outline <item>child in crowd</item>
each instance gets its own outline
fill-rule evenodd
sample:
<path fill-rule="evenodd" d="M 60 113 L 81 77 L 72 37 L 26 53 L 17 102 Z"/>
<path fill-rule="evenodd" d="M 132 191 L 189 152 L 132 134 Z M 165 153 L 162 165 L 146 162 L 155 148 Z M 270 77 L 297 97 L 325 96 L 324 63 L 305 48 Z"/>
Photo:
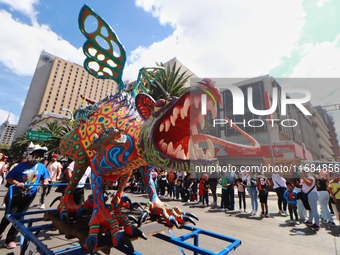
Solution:
<path fill-rule="evenodd" d="M 208 176 L 209 175 L 205 174 L 203 176 L 202 189 L 203 187 L 203 206 L 209 206 L 209 192 L 208 194 L 210 186 L 209 183 Z M 206 201 L 206 205 L 205 203 Z"/>
<path fill-rule="evenodd" d="M 246 183 L 247 182 L 242 180 L 242 173 L 240 173 L 238 178 L 235 183 L 236 184 L 238 189 L 239 205 L 239 211 L 237 212 L 241 212 L 242 208 L 242 200 L 243 202 L 243 206 L 245 214 L 246 212 L 246 199 L 245 188 L 247 187 Z"/>
<path fill-rule="evenodd" d="M 261 217 L 269 217 L 268 210 L 268 206 L 267 202 L 268 198 L 268 188 L 270 184 L 268 180 L 264 175 L 260 175 L 258 179 L 258 184 L 257 182 L 259 193 L 259 197 L 261 205 Z"/>
<path fill-rule="evenodd" d="M 294 186 L 292 183 L 288 182 L 285 184 L 287 185 L 287 189 L 285 192 L 283 197 L 287 200 L 289 213 L 291 221 L 294 225 L 299 225 L 298 219 L 297 208 L 297 193 L 298 192 L 294 191 Z M 293 213 L 295 217 L 295 220 L 293 220 Z"/>

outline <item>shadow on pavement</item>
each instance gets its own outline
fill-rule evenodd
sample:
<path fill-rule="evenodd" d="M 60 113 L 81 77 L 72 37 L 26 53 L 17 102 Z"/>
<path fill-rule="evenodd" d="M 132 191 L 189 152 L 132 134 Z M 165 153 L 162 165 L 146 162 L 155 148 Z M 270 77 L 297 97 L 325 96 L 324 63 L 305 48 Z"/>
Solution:
<path fill-rule="evenodd" d="M 339 237 L 340 235 L 340 227 L 338 226 L 329 226 L 321 225 L 322 228 L 326 228 L 324 229 L 328 232 L 327 233 L 336 237 Z"/>
<path fill-rule="evenodd" d="M 253 220 L 261 220 L 264 218 L 258 215 L 244 214 L 237 214 L 236 217 L 241 218 Z"/>
<path fill-rule="evenodd" d="M 304 235 L 309 236 L 317 234 L 318 231 L 308 227 L 303 228 L 293 228 L 290 230 L 291 234 L 289 235 Z M 305 226 L 301 226 L 303 227 Z"/>

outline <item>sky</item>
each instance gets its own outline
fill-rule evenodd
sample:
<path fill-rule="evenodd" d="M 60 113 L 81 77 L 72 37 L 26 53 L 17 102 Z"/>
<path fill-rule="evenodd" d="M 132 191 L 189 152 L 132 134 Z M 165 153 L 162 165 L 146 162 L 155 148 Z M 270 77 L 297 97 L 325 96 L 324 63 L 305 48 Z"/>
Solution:
<path fill-rule="evenodd" d="M 340 103 L 340 88 L 337 81 L 328 82 L 329 78 L 340 78 L 340 0 L 287 0 L 283 1 L 261 0 L 189 0 L 183 1 L 139 0 L 133 1 L 103 0 L 99 1 L 61 0 L 56 1 L 38 0 L 0 0 L 0 81 L 1 98 L 0 103 L 0 123 L 6 120 L 10 112 L 10 123 L 14 124 L 18 122 L 40 53 L 44 50 L 63 59 L 82 65 L 85 58 L 81 49 L 85 39 L 78 27 L 78 14 L 85 3 L 101 16 L 113 29 L 126 49 L 127 61 L 124 73 L 124 79 L 136 80 L 139 69 L 144 66 L 153 66 L 157 63 L 165 62 L 175 57 L 199 77 L 243 77 L 248 78 L 268 74 L 276 78 L 324 78 L 310 85 L 303 84 L 312 93 L 311 104 L 316 105 L 328 105 Z M 329 112 L 334 118 L 337 131 L 340 132 L 340 111 Z"/>

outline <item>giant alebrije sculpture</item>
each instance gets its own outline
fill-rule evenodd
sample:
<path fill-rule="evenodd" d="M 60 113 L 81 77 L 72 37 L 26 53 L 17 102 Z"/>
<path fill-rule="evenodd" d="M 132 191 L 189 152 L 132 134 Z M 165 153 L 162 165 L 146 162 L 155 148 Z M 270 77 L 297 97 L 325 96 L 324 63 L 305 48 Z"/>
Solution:
<path fill-rule="evenodd" d="M 89 208 L 93 208 L 92 215 L 89 225 L 89 235 L 85 246 L 92 251 L 97 246 L 99 233 L 109 232 L 114 246 L 126 245 L 133 251 L 133 247 L 128 237 L 119 231 L 119 224 L 124 225 L 124 230 L 128 235 L 145 237 L 128 215 L 122 213 L 121 208 L 128 204 L 133 205 L 128 199 L 124 199 L 122 192 L 132 170 L 144 166 L 143 180 L 150 199 L 140 217 L 139 226 L 150 212 L 162 216 L 168 225 L 175 225 L 182 224 L 188 221 L 194 223 L 193 218 L 197 219 L 195 215 L 183 211 L 176 207 L 172 207 L 164 203 L 158 198 L 151 174 L 151 166 L 176 171 L 191 171 L 196 165 L 207 166 L 217 164 L 213 142 L 228 147 L 245 151 L 257 151 L 260 147 L 256 140 L 251 137 L 236 126 L 233 126 L 252 142 L 254 146 L 249 146 L 233 143 L 208 135 L 197 133 L 197 125 L 204 126 L 204 118 L 200 112 L 200 104 L 198 100 L 203 92 L 210 95 L 207 102 L 207 109 L 216 117 L 216 101 L 221 101 L 218 92 L 211 80 L 205 78 L 194 88 L 184 94 L 180 98 L 172 97 L 161 99 L 156 102 L 147 94 L 137 94 L 139 90 L 148 93 L 148 87 L 162 72 L 163 68 L 141 68 L 137 81 L 131 95 L 123 91 L 122 75 L 126 59 L 125 49 L 109 25 L 90 8 L 84 4 L 79 16 L 79 25 L 80 29 L 87 39 L 83 47 L 86 58 L 84 65 L 88 72 L 99 78 L 116 80 L 118 87 L 118 92 L 98 102 L 87 100 L 90 104 L 85 108 L 78 110 L 74 116 L 77 123 L 74 129 L 65 136 L 61 143 L 61 152 L 75 160 L 75 170 L 58 207 L 61 219 L 68 220 L 70 213 L 82 214 Z M 93 195 L 82 205 L 75 205 L 73 201 L 73 194 L 79 181 L 89 165 L 92 169 L 92 189 Z M 105 202 L 103 191 L 103 185 L 104 181 L 116 182 L 120 177 L 120 182 L 118 189 L 110 204 Z M 92 32 L 86 31 L 85 25 L 86 19 L 91 16 L 97 20 L 98 28 Z M 197 144 L 203 141 L 207 142 L 209 147 L 205 152 Z"/>

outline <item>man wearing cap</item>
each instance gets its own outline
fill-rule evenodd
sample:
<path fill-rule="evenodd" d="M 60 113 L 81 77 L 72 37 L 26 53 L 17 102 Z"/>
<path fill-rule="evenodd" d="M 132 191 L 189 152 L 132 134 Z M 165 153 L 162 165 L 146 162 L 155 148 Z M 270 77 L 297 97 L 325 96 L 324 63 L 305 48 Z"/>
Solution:
<path fill-rule="evenodd" d="M 50 175 L 49 180 L 49 182 L 50 184 L 56 182 L 56 180 L 59 180 L 61 174 L 62 166 L 57 160 L 58 160 L 58 154 L 54 154 L 51 156 L 51 160 L 50 162 L 47 166 L 47 169 Z M 52 186 L 46 186 L 48 187 L 43 187 L 43 191 L 41 195 L 40 204 L 40 209 L 43 210 L 45 209 L 45 203 L 44 205 L 45 195 L 47 196 L 50 193 Z"/>
<path fill-rule="evenodd" d="M 48 185 L 49 174 L 46 168 L 42 163 L 38 163 L 43 156 L 47 149 L 46 147 L 41 147 L 38 145 L 34 145 L 31 143 L 26 152 L 26 156 L 27 162 L 20 163 L 9 172 L 6 177 L 7 181 L 12 185 L 14 185 L 11 205 L 9 207 L 9 192 L 7 192 L 5 201 L 7 210 L 6 215 L 7 213 L 11 214 L 15 213 L 26 212 L 30 205 L 33 201 L 36 195 L 37 191 L 37 186 L 30 186 L 28 185 L 39 184 L 39 180 L 43 180 L 43 185 Z M 5 244 L 8 249 L 12 249 L 16 247 L 15 239 L 18 231 L 12 226 L 7 235 L 6 239 Z M 4 216 L 0 224 L 0 239 L 1 239 L 6 228 L 10 222 Z"/>

